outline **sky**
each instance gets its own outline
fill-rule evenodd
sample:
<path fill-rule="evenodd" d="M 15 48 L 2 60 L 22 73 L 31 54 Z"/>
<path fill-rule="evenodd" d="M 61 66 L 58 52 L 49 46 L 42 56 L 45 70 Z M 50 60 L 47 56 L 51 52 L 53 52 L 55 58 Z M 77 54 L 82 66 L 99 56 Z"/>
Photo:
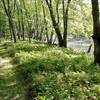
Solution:
<path fill-rule="evenodd" d="M 85 2 L 91 3 L 91 0 L 82 0 Z M 100 3 L 100 0 L 98 0 L 99 1 Z"/>

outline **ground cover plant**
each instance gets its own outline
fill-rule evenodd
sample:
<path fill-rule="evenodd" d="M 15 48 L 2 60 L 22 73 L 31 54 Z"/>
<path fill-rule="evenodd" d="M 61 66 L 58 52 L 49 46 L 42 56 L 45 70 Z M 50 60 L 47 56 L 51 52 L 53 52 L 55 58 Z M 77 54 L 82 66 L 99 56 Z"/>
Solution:
<path fill-rule="evenodd" d="M 22 92 L 18 95 L 23 95 L 23 98 L 29 99 L 29 100 L 33 99 L 44 100 L 93 100 L 99 100 L 100 98 L 100 69 L 99 65 L 95 65 L 91 62 L 93 62 L 92 56 L 89 54 L 88 55 L 84 53 L 77 53 L 73 50 L 71 49 L 61 48 L 43 43 L 35 41 L 34 41 L 30 44 L 25 41 L 23 42 L 19 42 L 15 44 L 8 42 L 1 45 L 4 45 L 2 46 L 7 48 L 6 51 L 7 52 L 9 53 L 9 56 L 13 58 L 13 63 L 17 64 L 16 65 L 13 70 L 14 74 L 14 77 L 16 77 L 17 83 L 22 88 Z M 4 49 L 2 47 L 2 49 L 0 52 Z"/>
<path fill-rule="evenodd" d="M 100 33 L 100 0 L 0 0 L 0 100 L 100 100 Z"/>

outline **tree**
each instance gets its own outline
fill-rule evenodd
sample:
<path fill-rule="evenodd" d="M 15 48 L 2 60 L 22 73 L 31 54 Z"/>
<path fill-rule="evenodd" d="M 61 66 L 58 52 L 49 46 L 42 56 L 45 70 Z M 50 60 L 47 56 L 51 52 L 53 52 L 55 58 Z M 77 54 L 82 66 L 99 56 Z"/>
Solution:
<path fill-rule="evenodd" d="M 70 34 L 76 37 L 77 36 L 89 36 L 90 37 L 92 33 L 92 29 L 91 31 L 93 24 L 92 19 L 92 15 L 90 14 L 91 12 L 91 4 L 86 2 L 83 1 L 85 0 L 73 0 L 73 1 L 70 5 L 69 15 L 68 26 L 68 32 L 69 36 Z"/>
<path fill-rule="evenodd" d="M 3 8 L 1 2 L 0 3 L 0 37 L 5 37 L 5 33 L 6 33 L 8 29 L 7 25 L 8 26 L 7 20 L 7 16 L 6 18 L 5 13 L 3 13 Z"/>
<path fill-rule="evenodd" d="M 48 7 L 49 8 L 50 16 L 51 16 L 51 20 L 52 20 L 53 26 L 54 28 L 58 38 L 58 42 L 60 47 L 67 47 L 68 10 L 69 11 L 69 4 L 70 4 L 71 0 L 69 0 L 67 1 L 67 6 L 65 7 L 65 1 L 64 0 L 62 0 L 62 6 L 63 6 L 63 27 L 64 27 L 63 36 L 59 26 L 59 14 L 58 14 L 58 8 L 59 7 L 58 4 L 56 5 L 58 7 L 56 8 L 57 9 L 56 11 L 57 11 L 57 18 L 58 20 L 56 21 L 55 15 L 53 10 L 53 6 L 52 6 L 52 0 L 45 0 Z M 59 3 L 59 2 L 58 2 Z M 57 22 L 58 21 L 58 22 Z"/>
<path fill-rule="evenodd" d="M 13 35 L 14 42 L 16 43 L 16 34 L 13 21 L 12 16 L 12 10 L 11 5 L 12 7 L 11 2 L 13 2 L 9 0 L 5 1 L 6 0 L 1 0 L 2 3 L 6 14 L 8 18 L 9 25 Z M 15 0 L 13 1 L 15 4 Z"/>
<path fill-rule="evenodd" d="M 99 16 L 100 18 L 99 13 L 99 4 L 98 0 L 91 0 L 92 5 L 92 9 L 93 23 L 93 36 L 92 36 L 94 43 L 94 62 L 100 64 L 100 25 Z"/>

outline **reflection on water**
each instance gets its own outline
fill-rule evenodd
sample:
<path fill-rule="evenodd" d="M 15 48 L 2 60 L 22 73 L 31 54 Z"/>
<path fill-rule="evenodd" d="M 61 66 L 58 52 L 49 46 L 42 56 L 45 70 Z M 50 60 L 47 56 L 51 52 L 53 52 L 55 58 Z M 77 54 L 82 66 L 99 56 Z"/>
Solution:
<path fill-rule="evenodd" d="M 68 47 L 72 48 L 76 51 L 78 51 L 87 52 L 91 43 L 92 45 L 93 43 L 92 38 L 80 37 L 77 38 L 68 38 Z M 91 52 L 93 52 L 93 44 L 92 46 Z"/>

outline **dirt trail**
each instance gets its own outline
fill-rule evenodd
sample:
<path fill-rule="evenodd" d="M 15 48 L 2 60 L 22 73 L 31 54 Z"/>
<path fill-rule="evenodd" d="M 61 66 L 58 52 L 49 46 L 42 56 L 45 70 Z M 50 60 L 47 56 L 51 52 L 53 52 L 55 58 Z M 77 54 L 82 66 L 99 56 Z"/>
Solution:
<path fill-rule="evenodd" d="M 15 65 L 13 65 L 12 60 L 13 59 L 8 57 L 4 58 L 0 57 L 0 100 L 20 100 L 18 99 L 19 97 L 18 91 L 17 91 L 19 87 L 17 86 L 16 81 L 15 73 L 14 73 L 13 69 Z"/>

